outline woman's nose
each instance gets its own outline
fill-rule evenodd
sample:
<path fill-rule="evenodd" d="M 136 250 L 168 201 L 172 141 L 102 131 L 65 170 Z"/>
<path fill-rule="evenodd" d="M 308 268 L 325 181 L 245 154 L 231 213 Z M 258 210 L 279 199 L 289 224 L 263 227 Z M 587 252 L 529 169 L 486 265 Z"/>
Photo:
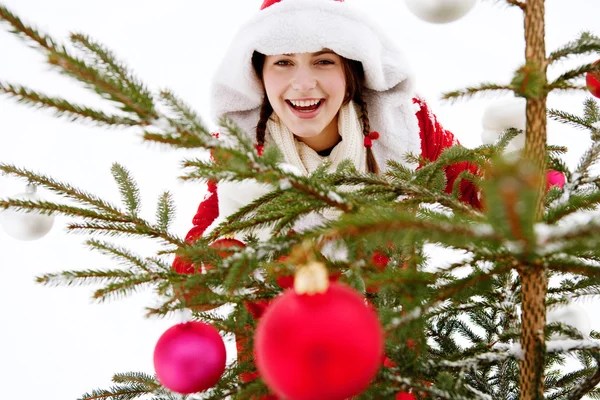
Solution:
<path fill-rule="evenodd" d="M 314 76 L 308 70 L 304 69 L 299 69 L 295 75 L 292 81 L 292 89 L 300 91 L 305 91 L 313 89 L 316 87 L 317 82 Z"/>

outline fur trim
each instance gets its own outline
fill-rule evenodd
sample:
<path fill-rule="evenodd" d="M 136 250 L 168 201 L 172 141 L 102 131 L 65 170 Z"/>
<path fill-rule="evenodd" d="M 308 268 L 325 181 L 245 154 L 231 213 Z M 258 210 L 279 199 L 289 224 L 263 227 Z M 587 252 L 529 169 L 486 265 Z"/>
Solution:
<path fill-rule="evenodd" d="M 382 169 L 388 159 L 405 163 L 403 157 L 406 152 L 420 154 L 419 129 L 412 102 L 414 95 L 410 70 L 403 55 L 393 42 L 378 28 L 377 23 L 346 3 L 328 0 L 283 0 L 259 12 L 239 30 L 218 69 L 212 85 L 211 104 L 214 117 L 228 116 L 251 136 L 254 135 L 264 94 L 262 84 L 254 72 L 251 61 L 254 50 L 269 55 L 292 53 L 314 52 L 327 48 L 346 58 L 360 61 L 364 67 L 367 89 L 365 94 L 372 129 L 381 133 L 381 138 L 372 145 L 375 156 Z"/>

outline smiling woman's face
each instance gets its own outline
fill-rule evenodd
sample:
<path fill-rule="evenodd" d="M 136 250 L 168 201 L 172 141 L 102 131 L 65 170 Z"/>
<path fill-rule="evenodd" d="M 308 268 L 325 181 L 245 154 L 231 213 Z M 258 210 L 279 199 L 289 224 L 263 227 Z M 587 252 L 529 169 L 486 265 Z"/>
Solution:
<path fill-rule="evenodd" d="M 340 56 L 328 50 L 315 53 L 300 53 L 285 55 L 266 56 L 263 71 L 263 80 L 267 97 L 273 109 L 284 125 L 301 140 L 317 151 L 321 149 L 319 143 L 336 143 L 339 136 L 337 125 L 337 116 L 344 99 L 346 91 L 346 80 Z"/>

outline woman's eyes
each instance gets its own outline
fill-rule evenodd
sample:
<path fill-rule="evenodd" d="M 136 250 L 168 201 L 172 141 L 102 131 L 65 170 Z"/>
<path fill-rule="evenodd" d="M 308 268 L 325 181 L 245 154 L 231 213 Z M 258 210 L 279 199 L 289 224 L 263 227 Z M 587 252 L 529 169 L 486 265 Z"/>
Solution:
<path fill-rule="evenodd" d="M 294 64 L 291 61 L 287 60 L 279 60 L 274 63 L 274 65 L 281 66 L 286 66 Z M 325 59 L 323 60 L 319 60 L 314 64 L 325 65 L 331 65 L 335 64 L 335 62 L 330 60 Z"/>

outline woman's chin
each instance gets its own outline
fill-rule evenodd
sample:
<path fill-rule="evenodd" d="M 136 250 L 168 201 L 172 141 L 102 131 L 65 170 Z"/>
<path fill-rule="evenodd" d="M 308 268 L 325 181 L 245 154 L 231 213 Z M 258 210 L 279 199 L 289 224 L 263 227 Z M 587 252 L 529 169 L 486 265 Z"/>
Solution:
<path fill-rule="evenodd" d="M 317 131 L 307 131 L 303 130 L 305 131 L 296 131 L 299 133 L 295 133 L 295 131 L 293 131 L 295 136 L 299 139 L 301 140 L 304 139 L 308 139 L 317 137 L 322 131 L 323 130 Z"/>

